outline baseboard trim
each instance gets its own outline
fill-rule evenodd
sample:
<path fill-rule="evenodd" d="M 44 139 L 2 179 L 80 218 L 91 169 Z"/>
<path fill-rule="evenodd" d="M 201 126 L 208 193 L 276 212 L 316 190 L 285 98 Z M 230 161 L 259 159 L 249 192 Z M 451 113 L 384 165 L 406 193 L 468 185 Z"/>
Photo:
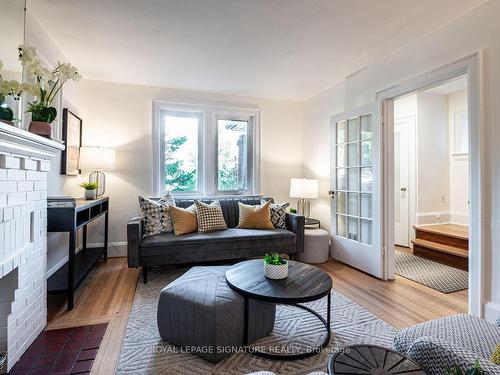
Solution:
<path fill-rule="evenodd" d="M 127 242 L 123 241 L 124 242 L 109 242 L 108 245 L 108 257 L 123 257 L 127 256 Z M 88 243 L 87 246 L 89 248 L 102 247 L 104 243 Z"/>

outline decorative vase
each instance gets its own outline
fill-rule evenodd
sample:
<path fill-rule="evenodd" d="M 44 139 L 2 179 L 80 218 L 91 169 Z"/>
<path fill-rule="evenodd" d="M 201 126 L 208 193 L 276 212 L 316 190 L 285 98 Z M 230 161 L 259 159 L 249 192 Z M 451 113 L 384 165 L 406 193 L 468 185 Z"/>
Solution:
<path fill-rule="evenodd" d="M 48 138 L 50 139 L 51 137 L 52 130 L 51 123 L 39 121 L 31 121 L 28 131 L 43 137 Z"/>
<path fill-rule="evenodd" d="M 92 189 L 94 190 L 85 190 L 85 199 L 89 200 L 93 200 L 96 199 L 97 193 L 96 189 Z"/>
<path fill-rule="evenodd" d="M 288 274 L 288 261 L 285 261 L 285 263 L 280 265 L 275 265 L 264 263 L 264 276 L 270 279 L 283 279 L 287 278 Z"/>
<path fill-rule="evenodd" d="M 6 122 L 12 124 L 12 119 L 13 121 L 14 114 L 11 108 L 5 103 L 0 103 L 0 120 L 4 122 Z"/>

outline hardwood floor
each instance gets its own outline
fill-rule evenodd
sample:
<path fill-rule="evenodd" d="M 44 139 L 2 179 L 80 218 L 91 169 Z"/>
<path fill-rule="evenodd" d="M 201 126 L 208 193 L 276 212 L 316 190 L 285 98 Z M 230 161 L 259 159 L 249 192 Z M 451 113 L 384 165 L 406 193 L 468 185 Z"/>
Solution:
<path fill-rule="evenodd" d="M 106 263 L 101 262 L 94 268 L 81 286 L 77 289 L 74 310 L 66 312 L 66 304 L 62 296 L 48 296 L 48 325 L 46 329 L 54 329 L 108 322 L 108 327 L 92 369 L 92 374 L 100 374 L 107 375 L 114 374 L 120 352 L 122 339 L 132 305 L 138 278 L 140 273 L 140 269 L 128 269 L 126 258 L 109 258 Z"/>
<path fill-rule="evenodd" d="M 126 258 L 110 258 L 107 262 L 98 264 L 77 291 L 75 308 L 67 313 L 64 299 L 59 296 L 50 296 L 48 302 L 49 313 L 47 329 L 53 329 L 105 322 L 110 322 L 92 370 L 92 374 L 110 375 L 114 373 L 118 361 L 122 339 L 131 307 L 140 270 L 128 268 Z M 333 260 L 319 266 L 333 276 L 334 288 L 390 324 L 399 329 L 424 321 L 442 316 L 465 312 L 467 311 L 467 291 L 448 294 L 444 294 L 398 276 L 395 281 L 384 282 Z"/>

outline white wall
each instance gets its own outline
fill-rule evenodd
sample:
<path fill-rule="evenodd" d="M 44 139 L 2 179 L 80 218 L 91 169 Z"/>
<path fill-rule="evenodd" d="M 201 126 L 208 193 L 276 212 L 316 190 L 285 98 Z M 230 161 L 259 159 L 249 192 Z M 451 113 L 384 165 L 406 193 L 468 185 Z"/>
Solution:
<path fill-rule="evenodd" d="M 51 66 L 55 66 L 58 61 L 63 62 L 67 61 L 63 52 L 59 49 L 50 36 L 40 24 L 30 13 L 28 9 L 26 19 L 26 29 L 25 34 L 26 44 L 35 47 L 39 55 Z M 52 162 L 52 167 L 48 176 L 48 195 L 60 195 L 64 194 L 81 196 L 81 190 L 74 181 L 82 181 L 77 177 L 67 177 L 60 175 L 61 161 L 61 153 L 59 152 Z M 68 255 L 67 247 L 68 235 L 60 233 L 48 233 L 47 272 L 49 276 L 58 269 L 58 264 L 64 263 L 64 258 Z M 69 108 L 72 112 L 78 115 L 79 83 L 68 82 L 62 89 L 63 97 L 63 107 Z M 57 115 L 62 117 L 62 111 Z"/>
<path fill-rule="evenodd" d="M 259 108 L 261 112 L 261 193 L 274 197 L 277 201 L 289 201 L 289 184 L 292 177 L 302 176 L 302 105 L 298 103 L 188 91 L 171 89 L 84 80 L 79 83 L 80 99 L 79 112 L 84 121 L 83 144 L 116 148 L 117 171 L 107 173 L 107 193 L 110 197 L 110 240 L 114 245 L 110 250 L 111 254 L 125 255 L 126 227 L 127 221 L 138 214 L 137 194 L 142 194 L 148 196 L 152 194 L 151 142 L 152 116 L 152 101 L 158 100 L 198 104 L 208 103 L 227 105 L 241 104 Z M 68 178 L 68 183 L 77 184 L 76 180 Z M 90 236 L 89 243 L 100 239 Z"/>
<path fill-rule="evenodd" d="M 449 174 L 449 151 L 448 120 L 448 99 L 446 95 L 439 95 L 422 92 L 417 94 L 417 162 L 416 166 L 417 174 L 417 224 L 431 224 L 450 221 L 450 206 L 449 195 L 450 191 Z"/>
<path fill-rule="evenodd" d="M 314 138 L 326 137 L 329 132 L 329 115 L 335 113 L 374 101 L 376 93 L 416 76 L 465 57 L 486 48 L 484 65 L 485 99 L 484 113 L 485 135 L 482 143 L 486 168 L 484 172 L 486 188 L 482 198 L 491 204 L 485 205 L 487 219 L 490 227 L 483 228 L 487 240 L 484 248 L 486 271 L 484 277 L 486 288 L 485 302 L 489 302 L 486 312 L 489 317 L 493 317 L 495 310 L 500 314 L 500 241 L 500 196 L 491 193 L 500 190 L 500 169 L 498 163 L 500 159 L 500 148 L 493 146 L 500 143 L 500 129 L 496 124 L 500 123 L 500 106 L 495 104 L 500 96 L 500 35 L 498 31 L 498 14 L 500 14 L 500 1 L 490 0 L 481 7 L 433 32 L 419 38 L 412 43 L 391 54 L 381 61 L 375 61 L 365 69 L 345 80 L 344 84 L 338 84 L 306 102 L 304 114 L 304 154 L 329 155 L 329 142 L 321 142 L 317 144 L 306 140 Z M 316 171 L 305 161 L 306 170 L 310 177 L 319 176 L 324 179 L 329 179 Z M 308 108 L 317 109 L 311 112 Z"/>
<path fill-rule="evenodd" d="M 469 180 L 468 176 L 469 160 L 468 155 L 458 154 L 454 153 L 454 131 L 455 117 L 459 112 L 468 112 L 467 93 L 467 89 L 448 96 L 449 117 L 450 151 L 450 206 L 451 222 L 468 225 L 469 202 Z"/>

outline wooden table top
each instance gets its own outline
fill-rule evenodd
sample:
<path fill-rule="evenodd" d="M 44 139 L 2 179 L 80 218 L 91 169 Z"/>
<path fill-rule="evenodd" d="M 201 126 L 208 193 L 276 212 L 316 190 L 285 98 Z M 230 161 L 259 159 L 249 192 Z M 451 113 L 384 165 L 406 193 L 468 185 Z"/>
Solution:
<path fill-rule="evenodd" d="M 248 297 L 274 303 L 296 303 L 312 301 L 323 297 L 329 293 L 333 285 L 332 280 L 329 274 L 314 266 L 299 262 L 293 261 L 289 261 L 289 273 L 287 279 L 277 280 L 269 279 L 264 276 L 264 263 L 262 259 L 241 262 L 230 268 L 226 273 L 226 281 L 231 288 L 239 293 Z"/>

